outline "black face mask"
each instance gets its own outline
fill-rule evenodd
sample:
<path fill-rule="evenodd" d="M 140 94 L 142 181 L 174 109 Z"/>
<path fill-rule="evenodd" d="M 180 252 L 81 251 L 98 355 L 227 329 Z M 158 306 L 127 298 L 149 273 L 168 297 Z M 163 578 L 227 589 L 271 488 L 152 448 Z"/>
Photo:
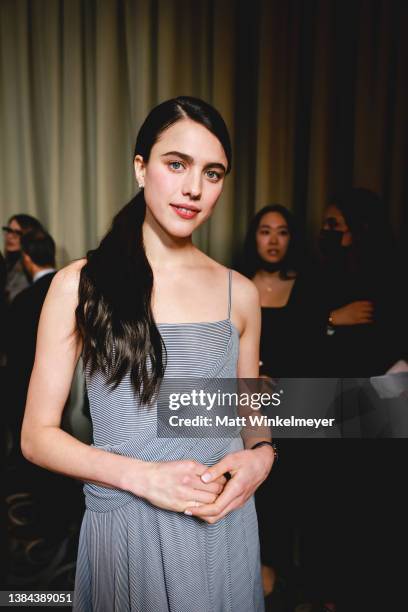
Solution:
<path fill-rule="evenodd" d="M 336 230 L 329 230 L 321 229 L 319 237 L 319 248 L 322 254 L 326 257 L 331 258 L 339 256 L 344 252 L 344 247 L 342 247 L 341 243 L 343 235 L 343 232 Z"/>

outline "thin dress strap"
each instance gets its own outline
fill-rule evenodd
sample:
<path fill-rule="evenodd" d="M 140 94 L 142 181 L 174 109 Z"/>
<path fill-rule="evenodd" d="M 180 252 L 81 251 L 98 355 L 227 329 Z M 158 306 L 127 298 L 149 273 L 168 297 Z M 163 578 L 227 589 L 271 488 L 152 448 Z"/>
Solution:
<path fill-rule="evenodd" d="M 232 286 L 232 271 L 230 268 L 228 271 L 228 320 L 230 320 L 231 314 L 231 306 Z"/>

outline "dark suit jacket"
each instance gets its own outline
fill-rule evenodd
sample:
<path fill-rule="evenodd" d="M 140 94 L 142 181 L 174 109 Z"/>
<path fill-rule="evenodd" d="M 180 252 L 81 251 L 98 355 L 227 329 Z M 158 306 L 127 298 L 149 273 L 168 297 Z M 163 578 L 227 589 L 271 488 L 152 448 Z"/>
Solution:
<path fill-rule="evenodd" d="M 9 307 L 7 326 L 7 374 L 9 389 L 9 394 L 14 414 L 20 417 L 24 409 L 27 391 L 35 356 L 37 332 L 41 311 L 48 290 L 55 272 L 50 272 L 17 295 Z"/>
<path fill-rule="evenodd" d="M 42 307 L 48 290 L 55 273 L 49 273 L 19 294 L 10 305 L 8 324 L 8 346 L 7 385 L 10 391 L 6 409 L 9 429 L 12 435 L 13 449 L 8 462 L 13 468 L 13 484 L 12 492 L 21 491 L 28 492 L 33 502 L 33 520 L 27 528 L 30 538 L 44 537 L 46 543 L 59 541 L 67 535 L 74 521 L 78 521 L 83 514 L 82 489 L 77 482 L 62 475 L 53 473 L 29 462 L 23 458 L 20 449 L 20 434 L 28 387 L 35 356 L 37 331 Z"/>

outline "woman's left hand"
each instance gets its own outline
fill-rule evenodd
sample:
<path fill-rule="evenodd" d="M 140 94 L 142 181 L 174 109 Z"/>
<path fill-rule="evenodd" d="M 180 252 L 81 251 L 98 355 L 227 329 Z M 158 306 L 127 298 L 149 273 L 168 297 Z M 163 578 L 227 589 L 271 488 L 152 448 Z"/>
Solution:
<path fill-rule="evenodd" d="M 211 482 L 229 471 L 231 477 L 214 503 L 206 504 L 196 507 L 189 507 L 186 513 L 201 519 L 211 524 L 215 523 L 231 511 L 244 505 L 259 486 L 266 478 L 270 471 L 274 460 L 274 450 L 269 446 L 262 446 L 256 449 L 240 451 L 226 455 L 221 461 L 209 468 L 200 477 L 205 482 Z"/>

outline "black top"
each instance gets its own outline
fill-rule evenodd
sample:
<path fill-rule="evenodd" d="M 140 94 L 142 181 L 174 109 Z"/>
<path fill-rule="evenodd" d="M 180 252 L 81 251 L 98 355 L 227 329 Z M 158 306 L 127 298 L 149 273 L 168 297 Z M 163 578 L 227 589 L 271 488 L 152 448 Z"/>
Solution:
<path fill-rule="evenodd" d="M 364 378 L 384 374 L 404 353 L 404 347 L 407 337 L 406 310 L 401 290 L 401 278 L 390 265 L 386 270 L 374 265 L 371 269 L 360 270 L 351 272 L 343 268 L 323 270 L 320 285 L 322 292 L 322 302 L 326 302 L 326 310 L 331 311 L 355 301 L 368 300 L 374 304 L 374 323 L 345 326 L 336 326 L 333 335 L 326 335 L 324 351 L 326 356 L 324 375 L 350 378 L 355 377 Z"/>
<path fill-rule="evenodd" d="M 7 366 L 9 382 L 14 387 L 13 398 L 21 398 L 21 402 L 24 403 L 34 361 L 38 326 L 42 307 L 55 272 L 50 272 L 43 276 L 29 287 L 18 294 L 11 304 L 9 310 L 7 322 Z"/>
<path fill-rule="evenodd" d="M 286 305 L 282 307 L 262 307 L 262 321 L 260 351 L 260 373 L 274 378 L 319 376 L 319 366 L 321 359 L 321 348 L 326 326 L 326 312 L 319 302 L 317 292 L 313 278 L 299 275 L 296 279 Z"/>
<path fill-rule="evenodd" d="M 6 296 L 5 291 L 7 272 L 5 260 L 1 252 L 0 253 L 0 366 L 1 368 L 2 357 L 2 353 L 5 348 L 5 331 L 6 327 L 5 323 L 6 311 Z"/>

